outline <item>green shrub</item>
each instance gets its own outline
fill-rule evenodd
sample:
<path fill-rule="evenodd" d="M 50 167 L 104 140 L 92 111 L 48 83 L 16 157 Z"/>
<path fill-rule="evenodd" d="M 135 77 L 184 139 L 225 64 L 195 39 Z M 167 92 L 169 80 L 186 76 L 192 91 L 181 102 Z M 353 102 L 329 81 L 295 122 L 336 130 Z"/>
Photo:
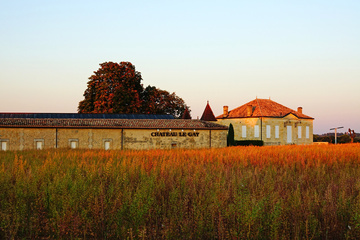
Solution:
<path fill-rule="evenodd" d="M 242 140 L 240 141 L 235 141 L 235 146 L 263 146 L 264 144 L 265 143 L 261 140 Z"/>

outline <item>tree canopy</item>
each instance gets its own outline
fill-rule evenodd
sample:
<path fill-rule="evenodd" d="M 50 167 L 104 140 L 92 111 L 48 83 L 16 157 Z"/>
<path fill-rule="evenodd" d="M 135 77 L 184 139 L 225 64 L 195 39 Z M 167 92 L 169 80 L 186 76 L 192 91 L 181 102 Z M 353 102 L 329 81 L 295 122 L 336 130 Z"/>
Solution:
<path fill-rule="evenodd" d="M 123 62 L 117 63 L 109 62 L 101 63 L 99 69 L 90 77 L 87 84 L 87 88 L 84 93 L 84 100 L 79 102 L 78 113 L 125 113 L 160 114 L 171 114 L 176 118 L 181 117 L 187 107 L 184 101 L 174 93 L 170 93 L 150 85 L 143 89 L 141 82 L 142 78 L 141 73 L 135 70 L 135 66 L 129 62 Z"/>

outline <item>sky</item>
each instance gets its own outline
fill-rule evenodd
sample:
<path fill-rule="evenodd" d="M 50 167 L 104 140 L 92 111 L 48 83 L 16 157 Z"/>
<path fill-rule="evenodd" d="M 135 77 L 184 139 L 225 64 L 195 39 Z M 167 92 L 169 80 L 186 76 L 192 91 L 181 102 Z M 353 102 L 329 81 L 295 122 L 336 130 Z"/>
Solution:
<path fill-rule="evenodd" d="M 54 0 L 12 1 L 0 0 L 0 112 L 77 112 L 78 103 L 82 100 L 88 79 L 99 67 L 99 63 L 130 61 L 141 74 L 144 86 L 151 85 L 177 94 L 190 106 L 192 118 L 200 118 L 208 100 L 215 115 L 220 115 L 225 104 L 230 110 L 257 98 L 268 98 L 295 110 L 303 106 L 303 113 L 314 118 L 314 134 L 330 132 L 330 128 L 344 126 L 340 133 L 350 128 L 360 133 L 360 1 L 356 0 L 252 1 L 195 1 L 80 1 Z"/>

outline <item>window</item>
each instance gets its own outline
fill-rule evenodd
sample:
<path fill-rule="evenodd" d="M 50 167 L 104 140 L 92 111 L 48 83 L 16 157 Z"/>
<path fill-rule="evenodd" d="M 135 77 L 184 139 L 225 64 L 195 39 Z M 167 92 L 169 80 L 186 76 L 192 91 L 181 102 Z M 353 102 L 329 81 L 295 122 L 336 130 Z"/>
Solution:
<path fill-rule="evenodd" d="M 112 143 L 112 139 L 103 139 L 103 145 L 105 150 L 110 150 L 111 148 Z"/>
<path fill-rule="evenodd" d="M 259 136 L 259 125 L 255 125 L 254 128 L 254 137 L 258 138 Z"/>
<path fill-rule="evenodd" d="M 110 141 L 104 141 L 104 148 L 105 150 L 109 150 L 110 148 Z"/>
<path fill-rule="evenodd" d="M 34 141 L 35 149 L 40 150 L 42 150 L 44 146 L 44 139 L 34 139 Z"/>
<path fill-rule="evenodd" d="M 302 136 L 302 127 L 300 126 L 298 126 L 298 138 L 300 139 Z"/>
<path fill-rule="evenodd" d="M 69 139 L 69 144 L 71 149 L 75 149 L 78 148 L 78 139 Z"/>
<path fill-rule="evenodd" d="M 242 138 L 246 138 L 246 126 L 242 126 Z"/>
<path fill-rule="evenodd" d="M 287 129 L 287 143 L 292 143 L 292 126 L 289 126 L 288 124 Z"/>
<path fill-rule="evenodd" d="M 8 150 L 8 141 L 4 140 L 3 139 L 0 143 L 1 143 L 1 150 L 4 151 Z"/>
<path fill-rule="evenodd" d="M 271 137 L 271 126 L 270 125 L 266 125 L 266 137 L 269 138 Z"/>
<path fill-rule="evenodd" d="M 40 150 L 43 149 L 43 143 L 39 141 L 37 141 L 36 144 L 36 149 Z"/>
<path fill-rule="evenodd" d="M 36 144 L 36 149 L 38 150 L 42 150 L 43 148 L 43 142 L 39 141 L 37 141 Z"/>
<path fill-rule="evenodd" d="M 306 126 L 306 138 L 309 139 L 309 126 Z"/>
<path fill-rule="evenodd" d="M 279 126 L 275 126 L 275 138 L 279 138 Z"/>

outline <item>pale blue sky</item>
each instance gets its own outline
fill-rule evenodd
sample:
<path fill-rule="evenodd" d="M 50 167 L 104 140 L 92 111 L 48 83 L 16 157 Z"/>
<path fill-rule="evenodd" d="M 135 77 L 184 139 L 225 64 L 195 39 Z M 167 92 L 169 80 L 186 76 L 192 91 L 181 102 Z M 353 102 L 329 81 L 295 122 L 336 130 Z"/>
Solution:
<path fill-rule="evenodd" d="M 314 133 L 328 132 L 331 127 L 342 126 L 360 131 L 360 1 L 206 1 L 22 1 L 6 1 L 0 0 L 0 112 L 76 112 L 79 101 L 83 99 L 83 95 L 88 79 L 102 62 L 111 61 L 131 61 L 142 74 L 144 86 L 153 85 L 181 96 L 191 108 L 193 118 L 200 117 L 208 99 L 215 115 L 221 115 L 223 104 L 232 109 L 256 98 L 269 98 L 290 108 L 303 107 L 303 113 L 314 117 Z"/>

